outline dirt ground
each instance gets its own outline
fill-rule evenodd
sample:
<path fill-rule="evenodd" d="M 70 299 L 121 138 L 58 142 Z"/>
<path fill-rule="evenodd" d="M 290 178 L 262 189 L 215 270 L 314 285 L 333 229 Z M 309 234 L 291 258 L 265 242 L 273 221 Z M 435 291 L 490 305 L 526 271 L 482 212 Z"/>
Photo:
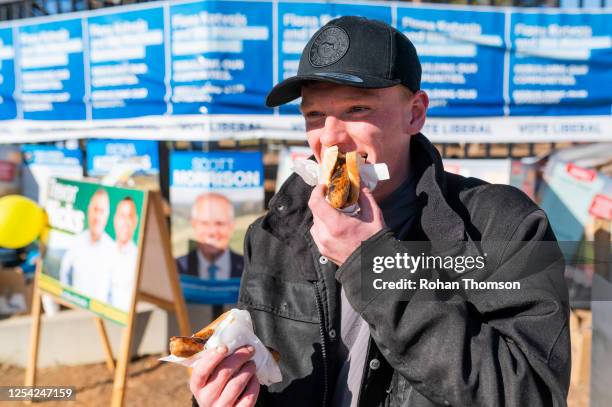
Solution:
<path fill-rule="evenodd" d="M 188 386 L 188 373 L 184 367 L 158 361 L 159 355 L 154 355 L 135 360 L 130 366 L 125 405 L 143 407 L 190 406 L 190 394 Z M 90 365 L 46 368 L 40 370 L 38 374 L 39 385 L 68 385 L 76 387 L 77 395 L 77 402 L 47 402 L 41 405 L 45 407 L 60 406 L 85 406 L 89 407 L 106 406 L 110 404 L 113 377 L 104 363 Z M 8 365 L 0 364 L 0 386 L 19 385 L 23 383 L 24 369 Z M 588 385 L 577 387 L 572 387 L 568 399 L 569 407 L 588 407 Z M 0 402 L 0 407 L 13 405 L 18 406 L 24 406 L 19 403 Z"/>
<path fill-rule="evenodd" d="M 157 361 L 160 355 L 146 357 L 133 361 L 130 366 L 126 392 L 125 405 L 143 407 L 191 406 L 191 397 L 188 384 L 188 372 L 185 367 Z M 37 376 L 37 385 L 63 385 L 76 387 L 76 402 L 46 402 L 42 404 L 37 404 L 45 407 L 64 406 L 82 406 L 93 407 L 110 405 L 113 377 L 104 363 L 90 365 L 76 366 L 65 366 L 40 369 Z M 0 386 L 19 385 L 23 383 L 24 375 L 24 369 L 12 366 L 0 364 Z M 21 403 L 0 402 L 0 407 L 12 405 L 23 407 Z"/>

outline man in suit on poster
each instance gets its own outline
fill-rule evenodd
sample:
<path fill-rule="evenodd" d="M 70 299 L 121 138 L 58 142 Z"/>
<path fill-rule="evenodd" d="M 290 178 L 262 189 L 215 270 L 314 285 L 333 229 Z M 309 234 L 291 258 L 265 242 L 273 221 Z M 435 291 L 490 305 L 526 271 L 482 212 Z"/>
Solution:
<path fill-rule="evenodd" d="M 101 188 L 92 195 L 87 208 L 87 218 L 88 228 L 84 230 L 73 238 L 72 243 L 62 258 L 60 269 L 60 280 L 64 285 L 69 286 L 81 294 L 105 302 L 110 288 L 110 281 L 111 267 L 108 261 L 112 256 L 114 247 L 113 241 L 105 230 L 110 213 L 110 201 L 107 191 Z"/>
<path fill-rule="evenodd" d="M 197 247 L 181 257 L 177 258 L 177 267 L 180 274 L 198 276 L 203 279 L 217 280 L 241 277 L 244 263 L 242 256 L 229 249 L 229 243 L 234 230 L 234 212 L 232 203 L 227 197 L 221 194 L 212 192 L 201 193 L 196 199 L 191 209 L 191 224 Z"/>
<path fill-rule="evenodd" d="M 138 246 L 133 242 L 134 233 L 138 225 L 138 212 L 134 200 L 130 197 L 124 197 L 117 205 L 113 219 L 113 223 L 115 232 L 115 252 L 112 260 L 113 264 L 111 275 L 111 289 L 108 296 L 108 303 L 122 310 L 127 312 L 131 303 L 132 298 L 138 257 Z"/>

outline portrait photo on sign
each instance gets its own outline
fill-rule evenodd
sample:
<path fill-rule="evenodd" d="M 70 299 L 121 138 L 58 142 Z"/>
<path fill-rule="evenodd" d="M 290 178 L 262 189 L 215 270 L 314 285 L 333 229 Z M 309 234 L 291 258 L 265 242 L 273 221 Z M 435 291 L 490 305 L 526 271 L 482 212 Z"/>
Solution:
<path fill-rule="evenodd" d="M 142 244 L 140 236 L 145 198 L 143 191 L 103 186 L 98 184 L 60 179 L 52 179 L 49 185 L 46 209 L 49 217 L 50 231 L 40 278 L 40 288 L 71 303 L 92 311 L 117 322 L 124 323 L 132 301 L 137 269 L 139 248 Z"/>
<path fill-rule="evenodd" d="M 250 152 L 221 151 L 217 152 L 173 152 L 170 158 L 170 197 L 172 209 L 172 246 L 177 265 L 177 269 L 181 275 L 189 275 L 206 280 L 221 280 L 238 278 L 242 275 L 243 261 L 242 256 L 244 236 L 248 225 L 262 213 L 264 196 L 263 183 L 263 166 L 260 152 Z"/>

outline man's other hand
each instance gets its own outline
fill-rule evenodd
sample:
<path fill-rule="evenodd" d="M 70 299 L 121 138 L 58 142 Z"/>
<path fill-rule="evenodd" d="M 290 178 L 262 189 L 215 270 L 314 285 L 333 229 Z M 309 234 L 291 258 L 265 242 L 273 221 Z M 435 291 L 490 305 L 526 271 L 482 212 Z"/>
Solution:
<path fill-rule="evenodd" d="M 259 392 L 260 386 L 255 373 L 255 364 L 249 360 L 254 354 L 254 347 L 248 346 L 237 349 L 232 355 L 227 356 L 227 348 L 223 347 L 205 350 L 203 357 L 194 365 L 190 382 L 190 388 L 200 407 L 251 407 L 255 405 Z"/>
<path fill-rule="evenodd" d="M 325 200 L 325 185 L 317 185 L 313 190 L 308 204 L 313 214 L 313 225 L 310 232 L 321 254 L 325 256 L 340 267 L 352 253 L 360 246 L 361 242 L 366 240 L 381 230 L 385 227 L 382 212 L 368 188 L 361 187 L 358 203 L 361 211 L 355 216 L 350 216 L 335 209 Z"/>

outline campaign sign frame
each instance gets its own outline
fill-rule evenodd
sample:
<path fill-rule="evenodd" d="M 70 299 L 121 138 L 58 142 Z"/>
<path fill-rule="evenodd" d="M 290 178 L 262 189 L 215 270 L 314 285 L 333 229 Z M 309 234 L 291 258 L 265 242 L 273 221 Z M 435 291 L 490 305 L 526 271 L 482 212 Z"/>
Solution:
<path fill-rule="evenodd" d="M 56 302 L 72 309 L 84 309 L 93 313 L 105 352 L 107 366 L 114 376 L 111 406 L 120 407 L 124 403 L 128 366 L 130 359 L 138 301 L 146 301 L 176 314 L 181 335 L 188 335 L 191 331 L 175 265 L 170 248 L 170 241 L 159 193 L 153 191 L 106 186 L 93 182 L 54 178 L 50 180 L 49 195 L 46 206 L 49 222 L 49 234 L 41 248 L 42 260 L 38 262 L 32 302 L 32 321 L 29 358 L 26 373 L 25 385 L 32 386 L 36 383 L 36 371 L 40 332 L 41 308 L 41 294 L 50 294 Z M 103 319 L 122 325 L 123 329 L 119 353 L 115 361 L 110 345 Z M 122 265 L 126 269 L 133 267 L 133 277 L 126 280 L 115 276 Z M 122 249 L 111 254 L 112 242 L 118 244 L 123 243 Z M 98 261 L 114 267 L 98 268 L 95 256 L 101 257 Z M 125 254 L 136 257 L 122 262 L 115 261 Z M 92 282 L 96 285 L 89 292 L 86 284 Z M 131 285 L 127 292 L 120 292 L 120 288 Z M 85 259 L 77 259 L 78 254 L 87 254 Z M 88 273 L 84 278 L 77 273 Z M 109 279 L 105 280 L 104 273 L 108 273 Z M 62 252 L 63 247 L 70 248 Z M 101 284 L 106 291 L 99 288 Z"/>

